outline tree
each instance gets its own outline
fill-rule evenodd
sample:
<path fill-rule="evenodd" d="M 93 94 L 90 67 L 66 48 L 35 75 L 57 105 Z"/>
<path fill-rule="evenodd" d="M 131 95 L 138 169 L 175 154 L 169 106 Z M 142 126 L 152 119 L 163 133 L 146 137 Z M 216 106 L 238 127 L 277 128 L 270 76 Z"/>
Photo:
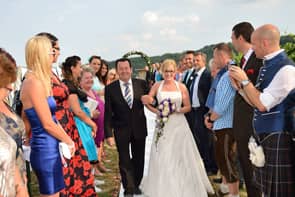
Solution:
<path fill-rule="evenodd" d="M 288 37 L 289 38 L 288 42 L 284 43 L 282 46 L 283 49 L 285 49 L 285 51 L 290 59 L 292 59 L 295 63 L 295 35 L 293 34 L 289 34 Z"/>

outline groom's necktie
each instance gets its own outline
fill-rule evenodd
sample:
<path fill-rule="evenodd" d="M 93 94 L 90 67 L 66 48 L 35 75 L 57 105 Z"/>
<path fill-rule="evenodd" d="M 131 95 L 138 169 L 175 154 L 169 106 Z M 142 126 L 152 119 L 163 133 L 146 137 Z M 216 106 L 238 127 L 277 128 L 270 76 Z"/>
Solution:
<path fill-rule="evenodd" d="M 131 91 L 129 85 L 131 85 L 127 82 L 128 83 L 124 83 L 125 89 L 124 93 L 124 97 L 129 107 L 132 108 L 132 98 Z"/>

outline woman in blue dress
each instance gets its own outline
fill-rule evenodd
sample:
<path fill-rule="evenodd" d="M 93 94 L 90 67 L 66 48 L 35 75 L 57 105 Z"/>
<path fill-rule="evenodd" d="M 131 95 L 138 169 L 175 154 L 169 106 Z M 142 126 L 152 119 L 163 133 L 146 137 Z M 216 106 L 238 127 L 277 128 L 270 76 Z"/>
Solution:
<path fill-rule="evenodd" d="M 59 142 L 63 142 L 68 145 L 71 156 L 75 150 L 74 144 L 70 137 L 65 132 L 56 120 L 55 115 L 56 106 L 55 101 L 52 95 L 51 86 L 51 67 L 54 55 L 54 51 L 48 38 L 40 36 L 35 36 L 27 41 L 25 53 L 28 71 L 23 82 L 21 90 L 21 100 L 23 104 L 24 116 L 23 118 L 27 126 L 26 130 L 32 130 L 32 137 L 30 142 L 31 146 L 31 153 L 30 157 L 31 165 L 38 179 L 40 192 L 41 196 L 58 197 L 61 190 L 65 187 L 62 169 L 62 160 L 59 151 Z"/>

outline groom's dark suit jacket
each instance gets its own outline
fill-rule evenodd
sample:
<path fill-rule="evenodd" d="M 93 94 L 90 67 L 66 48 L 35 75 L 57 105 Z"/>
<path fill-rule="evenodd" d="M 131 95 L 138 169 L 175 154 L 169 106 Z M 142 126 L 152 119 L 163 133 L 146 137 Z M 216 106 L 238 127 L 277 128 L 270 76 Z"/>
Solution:
<path fill-rule="evenodd" d="M 250 136 L 254 134 L 252 125 L 253 113 L 253 108 L 243 99 L 241 95 L 237 93 L 234 100 L 234 107 L 233 128 L 233 132 L 235 139 L 237 142 L 237 148 L 239 157 L 239 161 L 242 169 L 246 185 L 248 196 L 255 197 L 261 196 L 261 192 L 256 188 L 253 182 L 253 170 L 252 165 L 249 159 L 248 143 Z M 262 60 L 257 58 L 253 51 L 245 65 L 244 69 L 249 79 L 255 86 L 256 80 L 258 76 L 260 68 L 262 65 Z"/>
<path fill-rule="evenodd" d="M 145 80 L 132 79 L 133 97 L 133 103 L 132 108 L 129 107 L 121 91 L 119 80 L 112 83 L 105 87 L 105 115 L 104 119 L 105 133 L 106 137 L 112 137 L 112 128 L 114 128 L 114 134 L 117 148 L 119 155 L 119 165 L 123 186 L 126 192 L 133 193 L 134 190 L 139 187 L 143 176 L 145 147 L 145 140 L 147 133 L 146 118 L 144 112 L 144 106 L 141 101 L 141 97 L 146 94 L 148 94 L 148 86 Z M 130 156 L 130 143 L 131 147 L 132 156 Z"/>
<path fill-rule="evenodd" d="M 121 91 L 119 80 L 112 83 L 105 88 L 105 121 L 104 119 L 105 125 L 105 136 L 108 137 L 112 136 L 112 128 L 114 128 L 115 135 L 119 137 L 124 137 L 122 138 L 128 137 L 132 135 L 136 138 L 145 138 L 147 135 L 146 118 L 144 112 L 144 106 L 141 101 L 141 96 L 148 93 L 148 88 L 146 82 L 142 80 L 136 79 L 132 79 L 133 93 L 134 97 L 133 98 L 133 104 L 131 110 L 129 107 Z"/>

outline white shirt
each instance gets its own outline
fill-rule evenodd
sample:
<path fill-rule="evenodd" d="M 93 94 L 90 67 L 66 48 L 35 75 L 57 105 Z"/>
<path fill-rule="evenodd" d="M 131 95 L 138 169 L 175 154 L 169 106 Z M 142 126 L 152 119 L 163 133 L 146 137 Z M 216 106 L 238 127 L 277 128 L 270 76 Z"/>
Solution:
<path fill-rule="evenodd" d="M 200 105 L 199 99 L 198 96 L 198 85 L 200 78 L 202 74 L 206 68 L 207 67 L 204 67 L 200 69 L 197 73 L 197 75 L 195 79 L 193 90 L 192 95 L 193 93 L 192 100 L 192 107 L 199 107 Z"/>
<path fill-rule="evenodd" d="M 252 54 L 253 53 L 253 49 L 251 47 L 244 56 L 245 60 L 244 64 L 242 66 L 241 64 L 243 71 L 248 60 Z"/>
<path fill-rule="evenodd" d="M 268 87 L 266 87 L 260 95 L 260 100 L 263 105 L 267 110 L 268 111 L 275 106 L 282 102 L 287 96 L 295 87 L 295 67 L 292 65 L 286 65 L 278 71 L 275 75 L 273 79 L 270 83 Z M 268 55 L 264 57 L 264 60 L 268 60 L 273 58 L 284 50 L 283 49 Z"/>
<path fill-rule="evenodd" d="M 126 86 L 124 84 L 127 82 L 125 82 L 121 80 L 119 80 L 121 91 L 124 98 L 125 100 L 125 92 Z M 133 87 L 131 78 L 130 78 L 127 83 L 128 83 L 129 83 L 130 92 L 131 94 L 132 102 L 133 104 Z"/>

